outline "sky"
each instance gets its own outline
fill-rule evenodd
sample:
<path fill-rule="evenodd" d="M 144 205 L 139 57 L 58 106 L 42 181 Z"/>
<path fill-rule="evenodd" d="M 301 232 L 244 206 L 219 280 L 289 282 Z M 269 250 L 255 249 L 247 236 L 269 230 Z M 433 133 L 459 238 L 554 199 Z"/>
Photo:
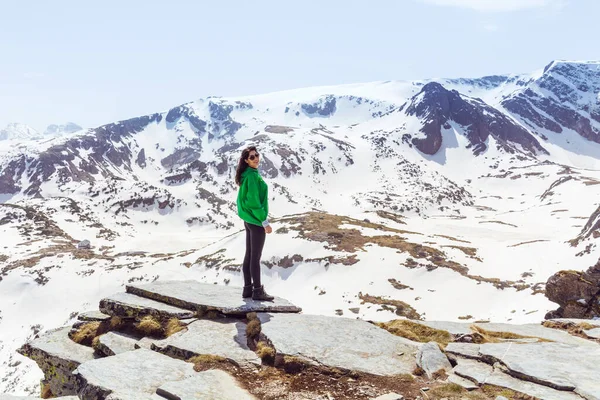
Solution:
<path fill-rule="evenodd" d="M 254 0 L 206 1 L 106 0 L 99 2 L 57 0 L 17 1 L 0 0 L 0 130 L 9 122 L 25 123 L 42 132 L 48 124 L 72 121 L 87 128 L 168 109 L 180 104 L 209 96 L 240 96 L 313 86 L 392 80 L 407 80 L 447 77 L 476 77 L 494 74 L 534 72 L 555 59 L 578 60 L 599 60 L 600 54 L 597 29 L 600 0 L 319 0 L 288 1 Z"/>

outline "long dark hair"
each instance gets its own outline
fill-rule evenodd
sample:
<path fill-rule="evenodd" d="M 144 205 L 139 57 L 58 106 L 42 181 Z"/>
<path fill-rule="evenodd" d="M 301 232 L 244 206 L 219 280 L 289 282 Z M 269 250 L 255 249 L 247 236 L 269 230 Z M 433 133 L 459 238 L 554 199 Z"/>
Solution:
<path fill-rule="evenodd" d="M 243 150 L 237 166 L 235 180 L 236 183 L 239 187 L 241 184 L 241 178 L 242 174 L 248 167 L 248 165 L 245 160 L 247 160 L 249 156 L 251 151 L 255 151 L 256 153 L 256 146 L 249 146 Z"/>

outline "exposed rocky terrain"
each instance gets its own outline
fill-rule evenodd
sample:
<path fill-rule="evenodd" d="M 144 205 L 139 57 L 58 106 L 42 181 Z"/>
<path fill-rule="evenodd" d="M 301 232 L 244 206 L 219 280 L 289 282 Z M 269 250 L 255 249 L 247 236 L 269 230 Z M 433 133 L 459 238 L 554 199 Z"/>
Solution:
<path fill-rule="evenodd" d="M 583 271 L 597 261 L 600 179 L 599 62 L 556 62 L 533 74 L 407 82 L 387 82 L 308 89 L 232 99 L 212 97 L 181 105 L 165 111 L 41 140 L 7 140 L 0 143 L 0 391 L 38 395 L 41 374 L 33 362 L 14 352 L 23 344 L 56 328 L 73 324 L 79 310 L 93 309 L 128 285 L 187 280 L 215 284 L 221 289 L 242 284 L 240 270 L 245 242 L 243 228 L 236 214 L 234 172 L 241 148 L 256 144 L 261 154 L 260 172 L 269 185 L 273 229 L 263 253 L 263 280 L 269 291 L 298 305 L 308 315 L 376 322 L 404 318 L 421 323 L 447 321 L 472 326 L 486 322 L 539 325 L 549 311 L 562 307 L 549 317 L 596 318 L 594 271 L 560 274 L 549 280 L 558 271 Z M 563 321 L 550 328 L 589 341 L 594 328 Z M 121 296 L 101 304 L 104 312 L 118 312 L 125 300 Z M 109 356 L 111 343 L 121 343 L 122 337 L 107 336 L 97 345 Z M 304 382 L 272 370 L 264 374 L 302 386 Z M 541 378 L 533 383 L 559 390 L 572 387 Z M 318 371 L 310 379 L 326 379 Z M 178 318 L 191 313 L 184 308 Z M 489 360 L 488 353 L 475 358 Z M 140 313 L 148 304 L 138 304 Z M 167 307 L 159 315 L 173 311 Z"/>
<path fill-rule="evenodd" d="M 355 399 L 518 399 L 595 400 L 600 398 L 600 388 L 596 375 L 596 361 L 600 353 L 600 342 L 592 337 L 574 336 L 567 332 L 534 324 L 524 325 L 479 323 L 409 322 L 401 319 L 378 325 L 360 320 L 302 314 L 300 309 L 278 297 L 273 303 L 241 300 L 239 288 L 226 288 L 190 281 L 163 281 L 150 284 L 126 286 L 126 293 L 116 293 L 100 302 L 99 310 L 79 314 L 75 323 L 37 336 L 17 351 L 34 360 L 43 371 L 42 392 L 44 397 L 69 396 L 85 400 L 122 399 Z M 133 372 L 136 379 L 124 379 Z"/>

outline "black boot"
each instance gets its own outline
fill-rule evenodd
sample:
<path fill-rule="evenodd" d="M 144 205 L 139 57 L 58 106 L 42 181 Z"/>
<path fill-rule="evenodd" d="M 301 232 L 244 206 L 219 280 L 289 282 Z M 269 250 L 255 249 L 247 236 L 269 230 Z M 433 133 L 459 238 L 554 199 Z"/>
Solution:
<path fill-rule="evenodd" d="M 252 285 L 245 285 L 243 288 L 242 298 L 248 298 L 252 297 L 253 292 L 252 289 Z"/>
<path fill-rule="evenodd" d="M 264 289 L 264 286 L 261 285 L 261 286 L 257 288 L 253 288 L 252 297 L 253 300 L 262 301 L 272 301 L 274 300 L 274 296 L 272 296 L 268 295 Z"/>

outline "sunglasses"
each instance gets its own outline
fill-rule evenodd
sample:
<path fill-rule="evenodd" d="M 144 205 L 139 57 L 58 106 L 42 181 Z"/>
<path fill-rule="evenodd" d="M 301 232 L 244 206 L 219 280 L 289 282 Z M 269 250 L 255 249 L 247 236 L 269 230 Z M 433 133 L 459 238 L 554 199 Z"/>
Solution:
<path fill-rule="evenodd" d="M 256 158 L 258 159 L 260 155 L 259 154 L 258 152 L 255 152 L 255 154 L 253 154 L 248 157 L 250 161 L 251 160 L 254 160 Z"/>

